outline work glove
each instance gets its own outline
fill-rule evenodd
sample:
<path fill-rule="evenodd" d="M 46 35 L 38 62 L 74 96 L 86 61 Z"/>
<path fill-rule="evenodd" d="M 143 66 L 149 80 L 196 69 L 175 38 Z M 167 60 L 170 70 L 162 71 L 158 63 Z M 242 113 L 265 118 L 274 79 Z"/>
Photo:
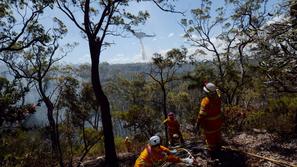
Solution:
<path fill-rule="evenodd" d="M 175 149 L 171 150 L 170 149 L 170 153 L 175 154 L 177 153 L 177 150 Z"/>
<path fill-rule="evenodd" d="M 173 138 L 177 138 L 175 139 L 179 138 L 179 135 L 178 134 L 173 134 Z"/>
<path fill-rule="evenodd" d="M 194 160 L 193 159 L 188 157 L 188 158 L 181 159 L 181 162 L 188 164 L 193 164 Z"/>

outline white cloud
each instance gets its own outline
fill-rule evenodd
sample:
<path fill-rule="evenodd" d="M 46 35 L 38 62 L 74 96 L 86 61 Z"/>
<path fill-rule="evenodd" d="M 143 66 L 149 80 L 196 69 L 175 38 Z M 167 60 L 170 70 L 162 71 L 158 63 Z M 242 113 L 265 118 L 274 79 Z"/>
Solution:
<path fill-rule="evenodd" d="M 90 61 L 91 57 L 90 59 L 90 54 L 85 54 L 83 55 L 78 58 L 78 62 L 81 63 L 91 63 L 91 59 Z M 74 59 L 74 61 L 75 61 L 75 60 Z"/>
<path fill-rule="evenodd" d="M 172 49 L 161 49 L 163 50 L 159 50 L 158 53 L 159 53 L 163 56 L 169 51 Z"/>
<path fill-rule="evenodd" d="M 195 59 L 198 61 L 211 60 L 214 58 L 214 53 L 205 49 L 200 47 L 200 48 L 195 47 L 193 46 L 189 46 L 191 47 L 187 47 L 188 51 L 189 56 L 190 55 L 196 53 Z M 226 43 L 223 41 L 217 38 L 214 37 L 210 39 L 213 44 L 216 48 L 216 49 L 218 52 L 219 53 L 223 53 L 225 48 L 227 47 L 227 43 Z M 198 48 L 199 49 L 205 52 L 205 54 L 199 53 L 199 52 Z M 212 49 L 210 45 L 209 47 Z"/>
<path fill-rule="evenodd" d="M 267 24 L 268 25 L 280 22 L 288 21 L 286 20 L 290 18 L 286 17 L 285 17 L 284 13 L 283 15 L 280 15 L 272 18 L 271 20 L 267 21 L 266 25 Z"/>
<path fill-rule="evenodd" d="M 62 62 L 68 64 L 66 63 L 74 64 L 78 64 L 91 63 L 91 61 L 90 54 L 78 55 L 72 54 L 74 55 L 71 55 L 67 56 L 62 59 Z"/>
<path fill-rule="evenodd" d="M 213 55 L 209 52 L 204 52 L 207 54 L 205 55 L 201 54 L 197 54 L 197 47 L 190 47 L 186 48 L 188 49 L 188 54 L 191 55 L 195 53 L 196 53 L 195 60 L 198 61 L 211 60 L 213 59 Z"/>
<path fill-rule="evenodd" d="M 169 39 L 171 37 L 174 36 L 174 33 L 170 33 L 168 36 Z"/>
<path fill-rule="evenodd" d="M 160 46 L 161 47 L 157 49 L 156 47 L 150 48 L 150 46 L 146 46 L 145 49 L 145 59 L 143 59 L 142 50 L 137 46 L 138 53 L 129 54 L 125 52 L 114 54 L 102 54 L 100 58 L 100 62 L 107 62 L 111 64 L 115 64 L 136 63 L 140 63 L 151 62 L 151 59 L 154 53 L 160 53 L 161 55 L 165 55 L 168 51 L 172 49 L 172 47 L 168 48 L 164 48 Z M 85 55 L 74 57 L 76 56 L 72 56 L 68 58 L 67 57 L 68 62 L 70 61 L 75 64 L 80 63 L 90 63 L 90 55 L 88 54 L 83 54 Z M 223 50 L 226 46 L 226 44 L 222 41 L 216 38 L 211 38 L 211 40 L 217 48 L 218 52 L 224 52 L 224 50 Z M 198 53 L 196 57 L 198 61 L 208 60 L 212 60 L 214 57 L 213 58 L 213 53 L 208 51 L 204 49 L 205 54 L 207 55 L 203 55 Z M 197 52 L 197 47 L 188 46 L 187 49 L 188 47 L 189 54 L 193 54 L 193 53 Z M 152 40 L 158 40 L 160 39 L 154 38 Z M 134 41 L 130 44 L 135 43 Z"/>
<path fill-rule="evenodd" d="M 121 53 L 119 54 L 118 54 L 114 56 L 111 56 L 105 61 L 111 64 L 118 64 L 135 63 L 141 63 L 148 62 L 151 58 L 146 57 L 146 59 L 143 59 L 143 57 L 141 53 L 133 55 L 134 56 L 130 55 L 126 55 Z"/>
<path fill-rule="evenodd" d="M 180 34 L 180 37 L 184 40 L 182 41 L 187 42 L 190 40 L 187 38 L 183 36 L 186 34 Z M 193 40 L 198 40 L 199 38 L 196 34 L 192 34 L 191 37 Z"/>

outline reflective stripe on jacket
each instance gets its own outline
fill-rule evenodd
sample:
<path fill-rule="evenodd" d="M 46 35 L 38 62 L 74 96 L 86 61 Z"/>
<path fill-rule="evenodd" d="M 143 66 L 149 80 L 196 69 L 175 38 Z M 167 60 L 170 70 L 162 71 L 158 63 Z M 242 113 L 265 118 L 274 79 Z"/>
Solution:
<path fill-rule="evenodd" d="M 213 97 L 204 97 L 201 102 L 201 105 L 200 110 L 198 116 L 198 122 L 200 123 L 202 130 L 206 133 L 214 133 L 220 130 L 223 122 L 222 118 L 221 107 L 221 99 L 217 96 Z"/>
<path fill-rule="evenodd" d="M 176 119 L 170 119 L 168 118 L 163 121 L 163 122 L 165 125 L 166 123 L 169 131 L 169 133 L 178 133 L 180 128 L 180 125 Z"/>
<path fill-rule="evenodd" d="M 175 156 L 169 154 L 171 154 L 169 149 L 163 146 L 160 146 L 160 149 L 156 150 L 151 148 L 150 144 L 149 146 L 148 144 L 145 149 L 141 152 L 140 156 L 138 157 L 135 163 L 134 167 L 151 167 L 165 161 L 174 162 L 179 162 L 181 161 L 180 158 L 179 158 Z"/>

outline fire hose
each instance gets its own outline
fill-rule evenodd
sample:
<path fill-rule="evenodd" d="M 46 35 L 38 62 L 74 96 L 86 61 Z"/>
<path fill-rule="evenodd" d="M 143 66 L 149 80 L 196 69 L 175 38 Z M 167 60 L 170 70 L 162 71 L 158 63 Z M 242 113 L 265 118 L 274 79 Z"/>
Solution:
<path fill-rule="evenodd" d="M 174 149 L 178 152 L 174 154 L 181 154 L 181 152 L 185 152 L 187 154 L 186 158 L 190 158 L 194 160 L 195 160 L 195 158 L 189 150 L 181 147 L 176 148 Z M 166 167 L 172 163 L 168 162 L 165 162 L 160 166 L 162 167 Z M 191 165 L 186 165 L 189 166 L 193 166 Z"/>

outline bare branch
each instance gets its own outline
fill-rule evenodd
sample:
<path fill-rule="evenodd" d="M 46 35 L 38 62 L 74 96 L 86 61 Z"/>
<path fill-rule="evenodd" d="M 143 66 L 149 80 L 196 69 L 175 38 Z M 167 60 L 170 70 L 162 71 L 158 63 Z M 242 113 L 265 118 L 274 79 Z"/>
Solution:
<path fill-rule="evenodd" d="M 58 0 L 57 1 L 58 7 L 65 15 L 66 13 L 66 15 L 69 19 L 73 21 L 73 22 L 81 31 L 86 32 L 86 31 L 78 22 L 72 12 L 63 2 L 62 6 Z"/>
<path fill-rule="evenodd" d="M 183 14 L 181 15 L 185 16 L 185 12 L 175 11 L 176 10 L 167 9 L 163 8 L 156 0 L 152 0 L 157 7 L 163 11 L 173 13 Z"/>

